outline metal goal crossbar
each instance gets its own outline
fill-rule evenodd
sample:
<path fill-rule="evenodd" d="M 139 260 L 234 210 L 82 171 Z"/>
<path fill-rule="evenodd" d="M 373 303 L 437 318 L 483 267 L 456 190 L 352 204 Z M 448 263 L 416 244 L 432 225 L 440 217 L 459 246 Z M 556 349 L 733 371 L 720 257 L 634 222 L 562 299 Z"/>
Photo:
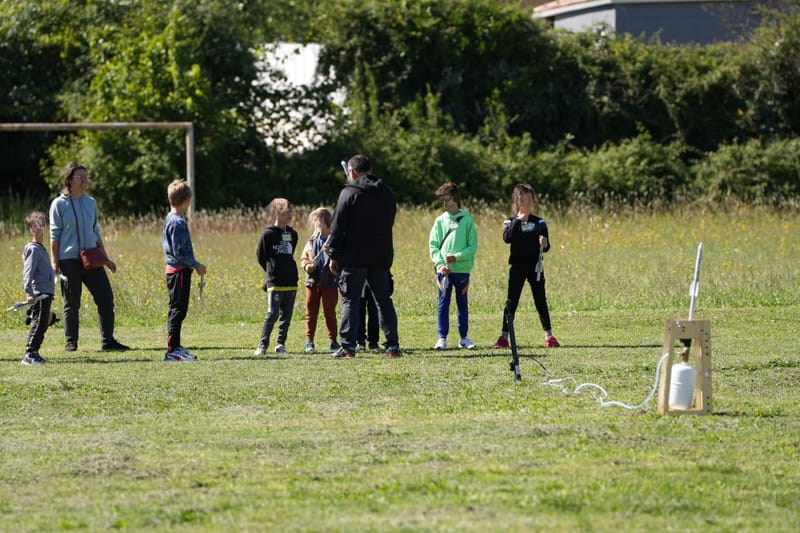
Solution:
<path fill-rule="evenodd" d="M 32 122 L 30 123 L 0 123 L 0 131 L 61 131 L 84 130 L 124 130 L 147 129 L 184 129 L 186 142 L 186 179 L 193 192 L 195 189 L 194 152 L 194 130 L 192 122 L 107 122 L 99 123 L 87 122 L 83 123 L 79 122 L 72 123 L 60 122 L 45 123 Z M 195 213 L 195 193 L 191 199 L 189 214 Z"/>

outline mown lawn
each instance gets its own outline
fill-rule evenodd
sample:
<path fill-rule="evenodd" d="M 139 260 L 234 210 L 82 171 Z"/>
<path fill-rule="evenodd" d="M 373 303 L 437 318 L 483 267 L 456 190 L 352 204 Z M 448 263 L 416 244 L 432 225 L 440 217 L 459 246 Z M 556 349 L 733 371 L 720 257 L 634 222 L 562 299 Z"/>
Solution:
<path fill-rule="evenodd" d="M 482 248 L 473 277 L 470 336 L 480 345 L 476 351 L 435 352 L 434 297 L 424 245 L 434 212 L 406 209 L 401 213 L 397 234 L 396 296 L 404 358 L 392 361 L 371 352 L 348 362 L 303 352 L 303 299 L 299 297 L 286 356 L 252 356 L 265 306 L 254 254 L 257 224 L 222 230 L 199 224 L 194 236 L 198 257 L 210 264 L 205 299 L 194 303 L 184 329 L 185 343 L 201 357 L 197 363 L 162 364 L 165 307 L 157 222 L 131 226 L 119 221 L 107 236 L 121 270 L 111 279 L 117 296 L 119 338 L 135 348 L 130 353 L 100 353 L 93 308 L 86 294 L 79 352 L 63 353 L 63 331 L 57 327 L 48 332 L 42 354 L 50 363 L 34 368 L 19 365 L 26 332 L 18 314 L 5 313 L 0 324 L 0 529 L 9 531 L 100 530 L 110 529 L 212 531 L 315 530 L 566 530 L 793 531 L 800 527 L 800 472 L 800 354 L 796 333 L 800 317 L 800 240 L 795 235 L 797 216 L 765 213 L 706 214 L 689 224 L 686 213 L 610 217 L 600 213 L 551 217 L 554 251 L 545 263 L 554 326 L 563 348 L 545 351 L 529 293 L 524 295 L 517 326 L 522 354 L 522 382 L 516 385 L 508 368 L 509 353 L 489 348 L 498 335 L 507 253 L 499 239 L 500 213 L 478 212 Z M 594 393 L 567 394 L 544 383 L 547 378 L 602 385 L 611 399 L 638 405 L 651 391 L 667 318 L 685 318 L 696 244 L 706 247 L 696 317 L 712 321 L 713 415 L 658 416 L 654 399 L 641 411 L 601 406 Z M 21 236 L 4 239 L 0 295 L 9 304 L 20 298 Z"/>

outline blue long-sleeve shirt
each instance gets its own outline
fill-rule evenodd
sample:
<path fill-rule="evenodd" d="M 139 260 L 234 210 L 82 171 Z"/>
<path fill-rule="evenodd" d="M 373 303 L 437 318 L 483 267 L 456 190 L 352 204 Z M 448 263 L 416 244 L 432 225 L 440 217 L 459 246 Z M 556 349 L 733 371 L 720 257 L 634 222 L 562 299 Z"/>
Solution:
<path fill-rule="evenodd" d="M 78 259 L 80 248 L 96 248 L 101 237 L 97 219 L 97 210 L 96 201 L 91 197 L 85 194 L 78 198 L 74 198 L 68 195 L 62 194 L 52 201 L 49 212 L 50 230 L 50 240 L 59 242 L 57 260 L 72 259 Z M 80 237 L 77 233 L 80 229 Z"/>
<path fill-rule="evenodd" d="M 197 260 L 194 255 L 192 242 L 188 226 L 185 219 L 181 215 L 171 212 L 166 216 L 164 230 L 162 236 L 162 242 L 166 261 L 167 271 L 174 271 L 186 268 L 197 268 L 200 264 Z"/>

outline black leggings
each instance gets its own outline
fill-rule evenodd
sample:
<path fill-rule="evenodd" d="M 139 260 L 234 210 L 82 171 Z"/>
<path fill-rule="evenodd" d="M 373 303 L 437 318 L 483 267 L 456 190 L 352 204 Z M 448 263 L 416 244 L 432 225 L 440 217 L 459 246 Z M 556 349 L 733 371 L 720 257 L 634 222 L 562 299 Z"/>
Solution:
<path fill-rule="evenodd" d="M 506 307 L 513 318 L 518 306 L 523 287 L 526 281 L 530 284 L 535 305 L 543 330 L 546 331 L 551 331 L 551 324 L 545 288 L 545 280 L 543 272 L 538 282 L 536 278 L 536 264 L 531 265 L 511 265 L 509 270 L 508 289 L 507 294 Z M 503 317 L 502 332 L 509 332 L 506 314 L 504 313 Z"/>

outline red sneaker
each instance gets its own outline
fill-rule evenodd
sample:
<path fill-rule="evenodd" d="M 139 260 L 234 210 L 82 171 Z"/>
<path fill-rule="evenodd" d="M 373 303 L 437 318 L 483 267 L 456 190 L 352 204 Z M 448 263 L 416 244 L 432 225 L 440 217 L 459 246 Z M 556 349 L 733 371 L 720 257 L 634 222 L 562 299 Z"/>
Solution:
<path fill-rule="evenodd" d="M 386 357 L 391 359 L 400 358 L 401 354 L 399 348 L 388 348 L 386 352 Z"/>
<path fill-rule="evenodd" d="M 511 347 L 507 339 L 501 335 L 498 339 L 493 347 L 493 348 L 498 349 L 507 348 Z"/>
<path fill-rule="evenodd" d="M 560 347 L 560 344 L 554 336 L 551 335 L 546 338 L 545 342 L 545 346 L 548 348 L 556 348 Z"/>

